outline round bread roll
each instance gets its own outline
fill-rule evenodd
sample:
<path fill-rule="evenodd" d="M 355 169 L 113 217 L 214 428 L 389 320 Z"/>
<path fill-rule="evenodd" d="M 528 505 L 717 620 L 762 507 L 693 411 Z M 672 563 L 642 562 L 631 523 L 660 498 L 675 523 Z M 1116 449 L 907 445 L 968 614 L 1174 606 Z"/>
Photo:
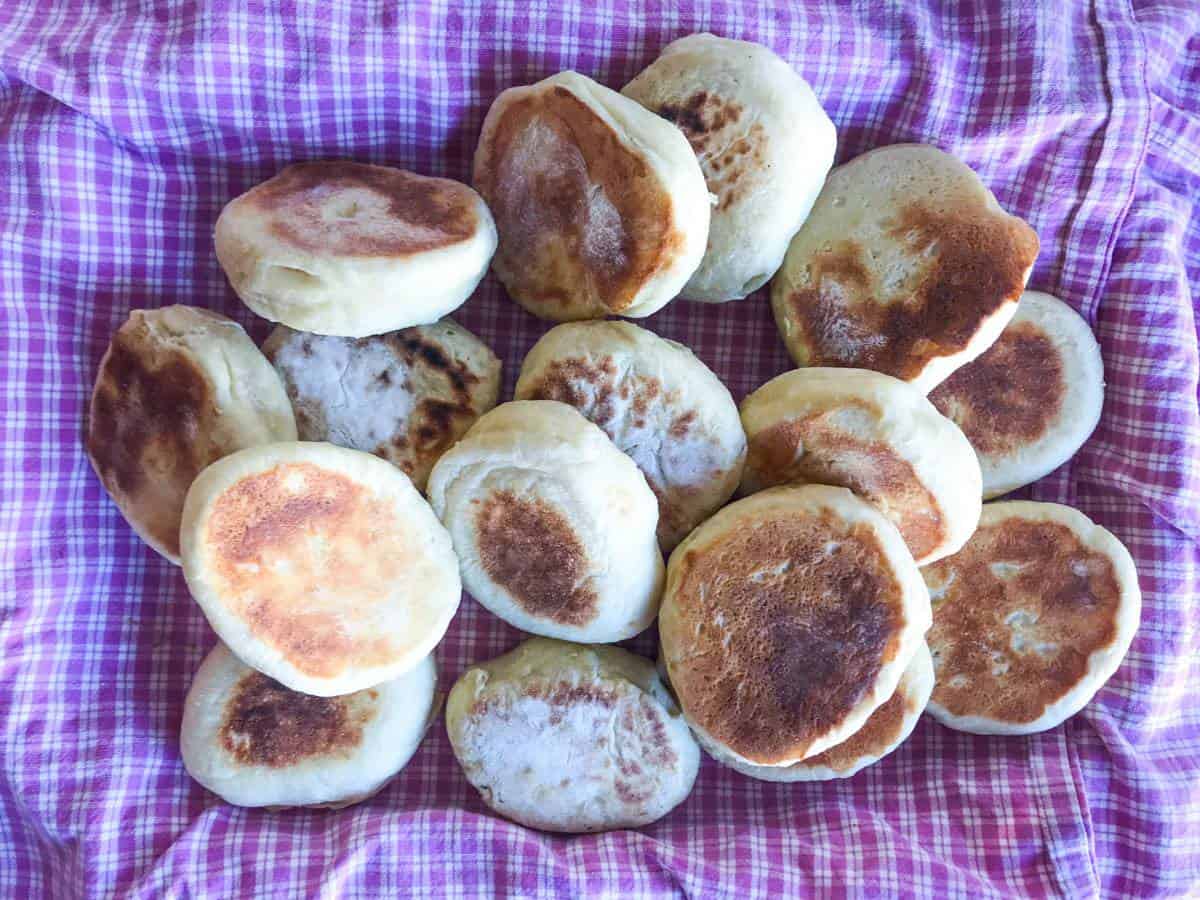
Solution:
<path fill-rule="evenodd" d="M 960 426 L 978 455 L 982 471 L 984 498 L 999 496 L 1043 477 L 1071 458 L 1093 432 L 1100 419 L 1104 396 L 1104 372 L 1100 348 L 1088 324 L 1068 305 L 1047 294 L 1027 290 L 1023 296 L 1016 314 L 992 347 L 974 361 L 955 372 L 929 395 L 935 406 Z"/>
<path fill-rule="evenodd" d="M 272 321 L 315 333 L 360 337 L 435 321 L 465 303 L 485 273 L 497 242 L 495 225 L 485 203 L 469 186 L 450 180 L 423 176 L 403 170 L 342 160 L 297 163 L 226 204 L 215 227 L 216 254 L 236 293 L 252 311 Z"/>
<path fill-rule="evenodd" d="M 958 427 L 939 413 L 924 395 L 913 386 L 881 373 L 852 369 L 814 368 L 793 370 L 776 377 L 745 398 L 740 409 L 749 447 L 741 489 L 747 494 L 782 483 L 820 483 L 847 487 L 877 507 L 896 525 L 919 566 L 957 551 L 975 530 L 981 506 L 981 473 L 974 451 Z"/>
<path fill-rule="evenodd" d="M 658 538 L 665 553 L 673 549 L 692 529 L 729 500 L 741 476 L 746 444 L 736 405 L 724 384 L 688 348 L 625 321 L 560 324 L 544 335 L 526 356 L 516 388 L 516 399 L 554 400 L 570 404 L 602 429 L 638 465 L 659 501 Z"/>
<path fill-rule="evenodd" d="M 947 727 L 980 734 L 1029 734 L 1050 729 L 1080 710 L 1118 668 L 1140 623 L 1141 597 L 1133 560 L 1118 539 L 1075 509 L 1057 504 L 1016 501 L 985 504 L 977 532 L 959 553 L 923 570 L 934 606 L 933 626 L 927 639 L 934 658 L 937 682 L 928 708 Z"/>
<path fill-rule="evenodd" d="M 215 460 L 244 447 L 296 438 L 296 424 L 281 381 L 240 325 L 223 316 L 195 307 L 176 305 L 154 310 L 134 310 L 114 336 L 101 363 L 91 399 L 85 445 L 93 468 L 132 529 L 155 550 L 174 564 L 180 563 L 179 537 L 181 514 L 187 490 L 198 473 Z"/>
<path fill-rule="evenodd" d="M 575 72 L 565 71 L 531 86 L 510 88 L 499 95 L 487 113 L 474 161 L 474 182 L 496 217 L 500 244 L 492 266 L 513 299 L 540 318 L 562 321 L 603 317 L 612 314 L 634 317 L 649 316 L 675 297 L 701 261 L 707 237 L 711 205 L 703 174 L 685 137 L 677 128 L 627 98 Z"/>
<path fill-rule="evenodd" d="M 469 592 L 490 611 L 516 627 L 535 634 L 598 643 L 621 641 L 645 629 L 657 613 L 663 578 L 663 561 L 656 541 L 657 501 L 634 462 L 615 447 L 602 431 L 569 405 L 551 401 L 514 401 L 487 412 L 435 466 L 427 484 L 430 503 L 450 533 L 461 562 L 462 578 Z"/>
<path fill-rule="evenodd" d="M 807 82 L 766 46 L 718 37 L 711 34 L 693 34 L 670 43 L 650 66 L 625 86 L 622 92 L 683 129 L 699 161 L 709 190 L 716 197 L 704 259 L 682 290 L 683 298 L 711 302 L 740 299 L 765 284 L 778 269 L 791 240 L 808 215 L 830 169 L 836 149 L 836 131 Z"/>
<path fill-rule="evenodd" d="M 362 339 L 316 335 L 278 326 L 262 347 L 280 375 L 295 411 L 300 440 L 325 441 L 381 456 L 404 471 L 419 490 L 423 490 L 433 464 L 483 413 L 497 405 L 501 379 L 501 361 L 482 341 L 457 323 L 447 320 Z"/>
<path fill-rule="evenodd" d="M 185 701 L 180 740 L 184 766 L 192 777 L 230 804 L 248 807 L 316 806 L 338 808 L 362 801 L 379 791 L 412 758 L 435 712 L 436 666 L 428 656 L 401 677 L 362 691 L 337 697 L 317 697 L 293 691 L 242 663 L 221 643 L 202 662 Z"/>
<path fill-rule="evenodd" d="M 450 537 L 406 476 L 376 456 L 327 444 L 291 442 L 271 444 L 238 452 L 215 463 L 197 477 L 185 500 L 181 538 L 184 573 L 189 589 L 220 638 L 242 661 L 294 690 L 323 697 L 351 693 L 400 676 L 429 654 L 443 635 L 458 605 L 462 587 Z"/>
<path fill-rule="evenodd" d="M 1037 235 L 1027 223 L 1004 212 L 971 168 L 930 145 L 902 144 L 871 151 L 832 171 L 808 218 L 792 242 L 771 293 L 776 320 L 791 355 L 800 366 L 844 366 L 880 371 L 914 384 L 925 393 L 991 345 L 1012 317 L 1039 248 Z"/>
<path fill-rule="evenodd" d="M 893 693 L 917 650 L 931 619 L 928 595 L 918 570 L 895 527 L 872 506 L 841 487 L 810 485 L 769 489 L 725 507 L 686 538 L 671 556 L 659 623 L 662 656 L 681 707 L 701 743 L 721 759 L 756 765 L 787 766 L 818 754 L 849 739 Z"/>
<path fill-rule="evenodd" d="M 615 647 L 581 645 L 534 637 L 498 659 L 468 669 L 449 692 L 445 720 L 454 752 L 467 777 L 491 809 L 527 827 L 560 832 L 586 832 L 643 826 L 664 816 L 688 797 L 698 772 L 699 750 L 682 716 L 651 662 Z"/>
<path fill-rule="evenodd" d="M 751 766 L 733 761 L 728 762 L 731 767 L 745 775 L 764 781 L 779 782 L 821 781 L 850 777 L 894 751 L 910 736 L 927 704 L 934 685 L 935 678 L 932 658 L 927 647 L 922 645 L 902 675 L 895 691 L 890 698 L 873 712 L 862 727 L 845 741 L 819 754 L 788 766 Z"/>

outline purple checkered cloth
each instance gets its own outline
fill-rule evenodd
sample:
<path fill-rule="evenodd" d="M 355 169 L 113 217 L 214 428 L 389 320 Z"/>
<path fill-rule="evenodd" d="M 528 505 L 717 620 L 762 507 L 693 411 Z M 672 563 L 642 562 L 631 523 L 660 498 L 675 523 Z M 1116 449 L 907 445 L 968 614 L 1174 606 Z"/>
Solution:
<path fill-rule="evenodd" d="M 1059 2 L 814 2 L 745 7 L 728 0 L 640 9 L 612 0 L 588 0 L 578 9 L 527 0 L 418 4 L 272 0 L 177 2 L 6 0 L 0 6 L 0 430 L 0 897 L 587 896 L 1124 896 L 1200 894 L 1200 431 L 1196 316 L 1200 277 L 1200 5 L 1194 0 Z M 492 816 L 459 771 L 440 723 L 402 774 L 376 798 L 349 810 L 269 812 L 228 807 L 186 777 L 177 742 L 184 692 L 214 638 L 178 572 L 136 539 L 92 474 L 80 443 L 90 385 L 109 337 L 131 309 L 187 302 L 233 315 L 261 339 L 266 330 L 234 298 L 213 256 L 212 225 L 224 202 L 294 160 L 342 155 L 465 180 L 483 113 L 499 91 L 569 67 L 619 87 L 673 38 L 701 29 L 771 45 L 811 82 L 839 129 L 839 160 L 894 141 L 931 141 L 969 162 L 1008 208 L 1036 225 L 1043 247 L 1030 284 L 1068 300 L 1096 328 L 1109 381 L 1102 425 L 1074 460 L 1024 493 L 1077 506 L 1116 533 L 1137 559 L 1145 601 L 1142 627 L 1122 668 L 1083 713 L 1033 738 L 972 737 L 924 720 L 900 751 L 846 782 L 785 785 L 756 782 L 705 761 L 691 799 L 663 820 L 640 830 L 568 838 L 529 831 Z M 720 307 L 676 302 L 646 324 L 694 348 L 739 397 L 789 366 L 763 295 Z M 518 309 L 490 278 L 458 315 L 504 357 L 509 391 L 523 354 L 547 327 Z M 467 599 L 437 654 L 444 681 L 515 644 L 519 634 Z M 650 654 L 652 635 L 632 643 Z"/>

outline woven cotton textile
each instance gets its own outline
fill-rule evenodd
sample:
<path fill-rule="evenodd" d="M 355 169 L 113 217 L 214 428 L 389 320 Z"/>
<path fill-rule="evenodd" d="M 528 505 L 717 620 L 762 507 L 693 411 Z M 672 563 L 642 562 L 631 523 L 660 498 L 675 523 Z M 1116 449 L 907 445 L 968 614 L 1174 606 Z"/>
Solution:
<path fill-rule="evenodd" d="M 0 897 L 671 896 L 1168 896 L 1200 893 L 1200 460 L 1196 302 L 1200 295 L 1200 6 L 1195 0 L 1064 2 L 673 4 L 498 2 L 54 2 L 3 0 L 0 12 Z M 1053 731 L 1023 739 L 954 734 L 926 718 L 898 752 L 846 782 L 786 785 L 753 782 L 706 760 L 690 800 L 664 820 L 639 831 L 572 837 L 534 833 L 492 816 L 459 772 L 440 721 L 402 775 L 370 802 L 338 812 L 233 809 L 190 781 L 180 763 L 177 735 L 189 680 L 214 639 L 178 572 L 136 539 L 96 480 L 82 451 L 81 428 L 94 373 L 110 336 L 132 308 L 191 303 L 235 316 L 260 340 L 267 331 L 231 294 L 212 252 L 212 223 L 227 200 L 299 158 L 351 157 L 465 180 L 482 116 L 498 91 L 570 67 L 618 88 L 672 39 L 700 29 L 769 44 L 810 81 L 839 130 L 839 162 L 880 144 L 929 141 L 967 161 L 1010 209 L 1037 227 L 1043 247 L 1029 285 L 1064 298 L 1093 324 L 1103 349 L 1108 385 L 1102 425 L 1072 462 L 1022 494 L 1075 505 L 1117 534 L 1135 555 L 1145 596 L 1142 626 L 1123 667 L 1086 710 Z M 743 302 L 716 307 L 677 301 L 643 324 L 694 349 L 740 397 L 789 365 L 762 291 Z M 457 316 L 503 356 L 507 398 L 524 353 L 548 327 L 517 308 L 490 276 Z M 437 655 L 445 687 L 471 662 L 508 650 L 520 636 L 467 597 Z M 653 653 L 652 632 L 631 645 Z"/>

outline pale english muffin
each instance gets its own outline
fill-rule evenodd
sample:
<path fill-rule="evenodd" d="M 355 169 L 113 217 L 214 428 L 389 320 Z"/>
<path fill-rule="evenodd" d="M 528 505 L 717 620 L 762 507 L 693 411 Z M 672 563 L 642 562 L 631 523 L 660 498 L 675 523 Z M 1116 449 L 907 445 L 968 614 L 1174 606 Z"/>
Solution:
<path fill-rule="evenodd" d="M 442 636 L 459 603 L 461 588 L 457 560 L 448 534 L 406 476 L 390 464 L 370 454 L 321 443 L 290 442 L 265 445 L 228 456 L 206 469 L 193 483 L 184 506 L 181 539 L 184 573 L 189 589 L 220 638 L 243 661 L 291 689 L 322 697 L 351 693 L 399 676 L 426 657 Z"/>
<path fill-rule="evenodd" d="M 378 791 L 413 757 L 435 711 L 436 668 L 432 657 L 426 657 L 401 677 L 362 691 L 336 697 L 317 697 L 293 691 L 242 663 L 221 643 L 203 661 L 185 700 L 180 740 L 183 762 L 190 775 L 227 802 L 246 807 L 322 806 L 339 808 L 366 799 Z"/>
<path fill-rule="evenodd" d="M 514 300 L 539 317 L 560 321 L 603 317 L 610 314 L 638 317 L 653 313 L 678 294 L 704 254 L 710 214 L 710 199 L 703 175 L 685 137 L 678 129 L 626 97 L 568 70 L 533 85 L 504 90 L 488 110 L 474 160 L 474 182 L 495 215 L 500 244 L 492 266 Z"/>
<path fill-rule="evenodd" d="M 657 501 L 634 462 L 617 448 L 602 431 L 569 405 L 551 401 L 517 401 L 501 405 L 485 415 L 436 463 L 427 486 L 430 503 L 451 534 L 467 589 L 481 604 L 514 626 L 539 635 L 599 643 L 623 640 L 647 628 L 657 612 L 663 577 L 663 563 L 656 539 Z"/>
<path fill-rule="evenodd" d="M 293 405 L 300 440 L 324 441 L 378 455 L 402 469 L 422 491 L 434 462 L 484 413 L 496 405 L 500 388 L 501 362 L 485 344 L 457 323 L 447 320 L 362 339 L 310 334 L 279 326 L 262 347 L 280 375 Z"/>
<path fill-rule="evenodd" d="M 216 255 L 237 294 L 251 310 L 273 321 L 315 333 L 360 337 L 435 321 L 465 303 L 485 272 L 496 246 L 495 226 L 486 205 L 470 187 L 451 180 L 423 176 L 403 170 L 342 160 L 297 163 L 228 203 L 215 224 Z"/>
<path fill-rule="evenodd" d="M 790 241 L 809 213 L 834 160 L 837 132 L 807 82 L 766 46 L 698 33 L 673 42 L 621 92 L 682 128 L 697 156 L 710 192 L 716 196 L 704 259 L 682 290 L 683 298 L 712 302 L 740 299 L 765 284 L 780 266 Z"/>
<path fill-rule="evenodd" d="M 1056 504 L 1021 501 L 985 504 L 977 532 L 959 553 L 923 570 L 935 611 L 928 640 L 936 668 L 936 685 L 928 708 L 946 726 L 973 733 L 1028 734 L 1052 728 L 1080 710 L 1118 668 L 1140 623 L 1141 597 L 1133 561 L 1125 547 L 1110 533 L 1074 509 Z"/>
<path fill-rule="evenodd" d="M 968 166 L 929 145 L 903 144 L 873 150 L 834 170 L 790 248 L 771 291 L 775 317 L 791 356 L 800 366 L 841 366 L 877 370 L 911 382 L 925 393 L 989 347 L 1012 317 L 1039 248 L 1037 235 L 1024 221 L 1006 213 Z"/>
<path fill-rule="evenodd" d="M 1043 477 L 1071 458 L 1093 432 L 1100 419 L 1104 395 L 1104 369 L 1099 346 L 1088 324 L 1065 303 L 1047 294 L 1028 290 L 1023 296 L 1016 314 L 991 349 L 953 374 L 929 395 L 935 406 L 960 426 L 979 456 L 985 498 L 1001 495 Z"/>
<path fill-rule="evenodd" d="M 560 832 L 586 832 L 642 826 L 662 817 L 688 797 L 698 771 L 699 751 L 686 723 L 651 662 L 618 648 L 534 638 L 495 660 L 469 668 L 453 687 L 447 702 L 446 721 L 454 752 L 469 781 L 493 810 L 528 827 Z"/>
<path fill-rule="evenodd" d="M 903 674 L 895 691 L 889 699 L 874 711 L 861 728 L 846 740 L 817 755 L 788 766 L 752 766 L 716 757 L 741 773 L 757 779 L 776 782 L 818 781 L 846 778 L 877 762 L 898 748 L 910 735 L 926 706 L 933 688 L 935 679 L 932 658 L 926 646 L 922 645 Z"/>
<path fill-rule="evenodd" d="M 180 520 L 186 493 L 196 475 L 214 460 L 245 447 L 296 438 L 296 424 L 282 384 L 261 353 L 237 322 L 199 308 L 177 305 L 154 310 L 134 310 L 115 335 L 100 365 L 87 418 L 86 453 L 100 479 L 135 532 L 160 554 L 178 565 Z"/>
<path fill-rule="evenodd" d="M 929 598 L 919 572 L 895 527 L 873 507 L 844 488 L 811 485 L 770 489 L 726 507 L 694 531 L 671 555 L 659 622 L 662 658 L 681 707 L 703 746 L 722 759 L 762 766 L 787 766 L 816 755 L 849 739 L 892 694 L 921 644 L 930 620 Z"/>
<path fill-rule="evenodd" d="M 958 427 L 939 413 L 918 389 L 887 375 L 858 369 L 812 368 L 794 370 L 778 376 L 745 398 L 740 409 L 749 447 L 742 483 L 743 494 L 784 483 L 820 483 L 847 487 L 880 509 L 897 527 L 919 566 L 954 552 L 970 537 L 978 520 L 981 503 L 981 473 L 975 453 Z"/>
<path fill-rule="evenodd" d="M 629 323 L 617 321 L 561 324 L 544 335 L 526 356 L 516 388 L 516 399 L 556 400 L 572 405 L 603 430 L 639 466 L 659 501 L 658 538 L 667 553 L 691 530 L 728 500 L 740 479 L 746 444 L 736 406 L 724 385 L 689 349 Z"/>

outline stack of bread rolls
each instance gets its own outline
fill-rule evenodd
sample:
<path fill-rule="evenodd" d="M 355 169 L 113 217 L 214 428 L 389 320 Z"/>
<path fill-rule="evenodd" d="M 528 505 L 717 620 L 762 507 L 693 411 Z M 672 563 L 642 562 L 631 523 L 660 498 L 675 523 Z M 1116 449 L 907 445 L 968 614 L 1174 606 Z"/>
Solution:
<path fill-rule="evenodd" d="M 220 642 L 200 667 L 186 701 L 180 747 L 189 773 L 232 804 L 342 806 L 374 794 L 409 761 L 439 706 L 433 652 L 457 611 L 462 587 L 493 614 L 534 637 L 461 675 L 446 699 L 446 729 L 463 774 L 496 812 L 535 829 L 582 832 L 648 824 L 685 800 L 697 776 L 701 752 L 751 778 L 780 782 L 847 778 L 898 748 L 925 710 L 950 729 L 1025 734 L 1050 728 L 1081 709 L 1118 667 L 1138 625 L 1141 601 L 1131 556 L 1115 537 L 1068 506 L 1020 501 L 983 503 L 1046 475 L 1081 447 L 1099 421 L 1104 389 L 1100 350 L 1086 323 L 1061 300 L 1024 289 L 1040 245 L 1032 227 L 1004 210 L 971 168 L 930 145 L 877 148 L 832 170 L 836 130 L 806 82 L 765 46 L 696 34 L 676 41 L 619 93 L 571 71 L 501 93 L 486 115 L 474 161 L 474 186 L 346 161 L 299 163 L 228 203 L 216 224 L 216 254 L 239 298 L 277 326 L 260 351 L 234 321 L 190 306 L 132 312 L 102 361 L 89 415 L 87 449 L 97 473 L 133 529 L 182 572 Z M 769 281 L 775 321 L 796 365 L 736 403 L 718 377 L 687 348 L 614 316 L 644 318 L 675 299 L 738 305 Z M 449 315 L 469 298 L 489 265 L 517 304 L 553 323 L 521 363 L 513 400 L 500 404 L 500 359 Z M 657 663 L 610 645 L 659 624 Z"/>

